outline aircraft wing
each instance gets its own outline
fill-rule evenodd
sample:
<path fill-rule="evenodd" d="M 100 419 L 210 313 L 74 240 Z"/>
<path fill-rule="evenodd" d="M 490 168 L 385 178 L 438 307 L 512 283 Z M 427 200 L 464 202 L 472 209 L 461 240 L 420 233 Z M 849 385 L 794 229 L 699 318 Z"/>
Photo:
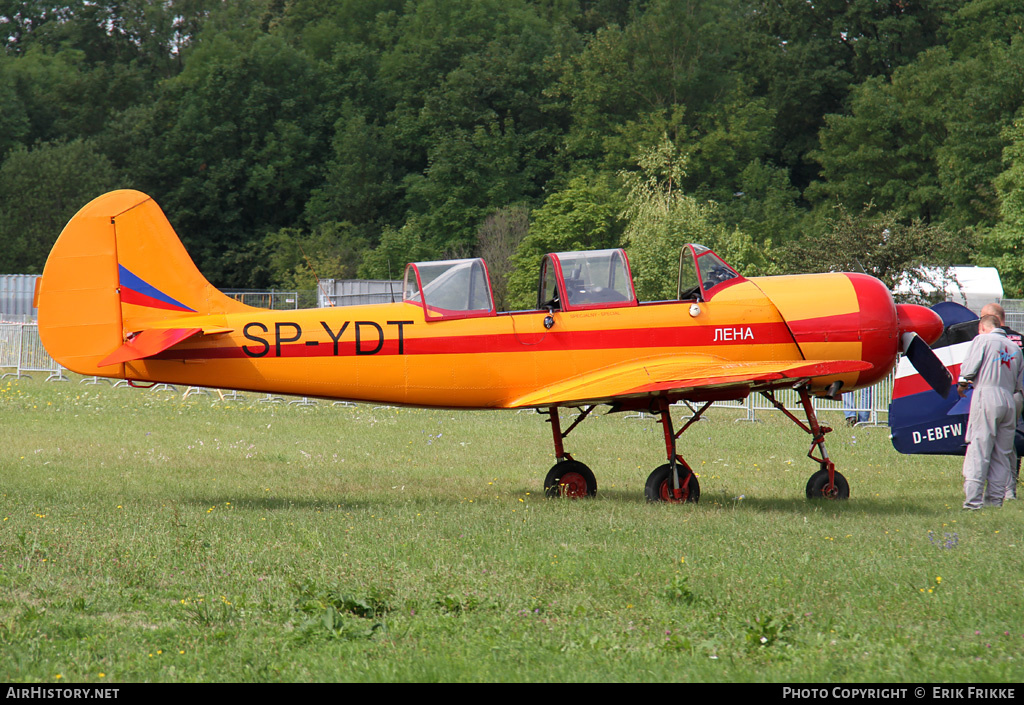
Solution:
<path fill-rule="evenodd" d="M 773 382 L 781 383 L 804 378 L 857 372 L 869 368 L 871 363 L 855 360 L 839 361 L 817 360 L 754 361 L 735 362 L 708 355 L 690 354 L 676 354 L 630 361 L 566 379 L 524 395 L 510 402 L 509 407 L 540 407 L 578 403 L 601 403 L 627 397 L 641 397 L 655 394 L 730 387 L 748 387 Z"/>

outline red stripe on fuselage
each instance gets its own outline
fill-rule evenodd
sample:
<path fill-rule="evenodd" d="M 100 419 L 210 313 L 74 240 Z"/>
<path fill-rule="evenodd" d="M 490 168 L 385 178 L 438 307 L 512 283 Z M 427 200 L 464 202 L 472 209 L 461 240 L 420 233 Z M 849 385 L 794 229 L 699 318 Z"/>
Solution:
<path fill-rule="evenodd" d="M 670 327 L 653 329 L 622 329 L 539 333 L 539 342 L 522 342 L 525 336 L 514 334 L 437 337 L 409 337 L 407 325 L 401 344 L 403 354 L 413 355 L 496 353 L 518 352 L 667 347 L 681 348 L 775 344 L 792 344 L 792 338 L 784 323 L 760 323 L 747 325 Z M 383 341 L 374 332 L 362 337 L 357 348 L 352 332 L 336 344 L 325 335 L 322 327 L 308 338 L 294 338 L 294 330 L 290 325 L 287 329 L 288 339 L 277 343 L 274 333 L 260 331 L 259 336 L 265 343 L 254 340 L 245 344 L 247 352 L 240 347 L 215 347 L 185 348 L 161 353 L 152 359 L 210 359 L 252 357 L 286 357 L 291 358 L 399 354 L 400 342 L 393 327 L 386 331 Z"/>
<path fill-rule="evenodd" d="M 795 339 L 798 343 L 845 342 L 856 342 L 861 340 L 860 331 L 860 313 L 845 314 L 792 321 L 788 323 Z"/>

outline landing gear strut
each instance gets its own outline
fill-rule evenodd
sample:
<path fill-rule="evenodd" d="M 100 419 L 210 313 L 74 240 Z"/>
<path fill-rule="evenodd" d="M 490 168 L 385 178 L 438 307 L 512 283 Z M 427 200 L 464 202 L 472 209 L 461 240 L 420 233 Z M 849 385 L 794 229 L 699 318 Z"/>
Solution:
<path fill-rule="evenodd" d="M 687 422 L 677 433 L 673 432 L 672 423 L 668 400 L 664 398 L 658 398 L 658 411 L 664 434 L 667 456 L 669 462 L 656 468 L 648 478 L 645 487 L 645 498 L 652 502 L 662 501 L 674 503 L 699 502 L 700 486 L 696 476 L 683 458 L 676 451 L 676 441 L 680 435 L 699 419 L 712 402 L 705 403 Z"/>
<path fill-rule="evenodd" d="M 565 452 L 562 441 L 580 423 L 592 412 L 596 405 L 592 405 L 582 412 L 563 434 L 561 430 L 557 407 L 550 407 L 547 411 L 551 425 L 555 449 L 556 462 L 547 475 L 544 482 L 545 496 L 550 497 L 562 497 L 579 498 L 596 496 L 597 485 L 594 473 L 584 464 L 573 459 L 569 453 Z"/>
<path fill-rule="evenodd" d="M 807 384 L 801 384 L 796 388 L 807 419 L 807 424 L 803 423 L 777 400 L 771 390 L 763 390 L 761 395 L 813 437 L 808 457 L 818 462 L 820 469 L 812 475 L 806 486 L 806 495 L 808 499 L 848 499 L 850 494 L 849 484 L 844 476 L 835 470 L 835 466 L 828 456 L 824 441 L 825 435 L 833 429 L 818 423 Z M 814 455 L 817 449 L 819 456 Z"/>

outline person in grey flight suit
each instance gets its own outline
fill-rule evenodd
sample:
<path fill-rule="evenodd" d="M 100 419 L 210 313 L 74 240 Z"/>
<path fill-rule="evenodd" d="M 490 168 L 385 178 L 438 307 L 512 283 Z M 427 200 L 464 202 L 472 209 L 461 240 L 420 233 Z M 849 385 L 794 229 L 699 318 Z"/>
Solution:
<path fill-rule="evenodd" d="M 962 508 L 970 510 L 1002 505 L 1010 473 L 1009 461 L 1016 423 L 1015 393 L 1024 393 L 1021 378 L 1024 367 L 1024 357 L 1018 347 L 1009 341 L 996 316 L 986 315 L 979 322 L 979 334 L 972 342 L 962 366 L 957 390 L 960 396 L 965 396 L 968 385 L 973 382 L 974 390 L 971 402 L 966 438 L 968 444 L 963 466 L 965 501 Z"/>
<path fill-rule="evenodd" d="M 1010 341 L 1014 343 L 1024 351 L 1024 336 L 1005 325 L 1006 316 L 1004 308 L 998 303 L 993 302 L 984 305 L 980 312 L 980 317 L 987 315 L 993 315 L 998 318 L 1000 327 L 1005 331 Z M 1016 453 L 1016 441 L 1012 447 L 1009 461 L 1010 465 L 1010 475 L 1005 494 L 1004 501 L 1017 499 L 1020 461 Z M 1024 408 L 1024 394 L 1015 394 L 1017 418 L 1017 432 L 1024 432 L 1024 417 L 1020 416 Z"/>

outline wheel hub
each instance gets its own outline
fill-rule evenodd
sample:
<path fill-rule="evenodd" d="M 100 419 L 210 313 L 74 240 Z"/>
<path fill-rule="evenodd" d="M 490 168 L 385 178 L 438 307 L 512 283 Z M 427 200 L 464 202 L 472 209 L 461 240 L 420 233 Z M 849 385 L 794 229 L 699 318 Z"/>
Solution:
<path fill-rule="evenodd" d="M 689 497 L 689 488 L 685 486 L 678 489 L 674 489 L 670 480 L 667 480 L 661 484 L 660 493 L 662 500 L 671 503 L 685 503 Z"/>
<path fill-rule="evenodd" d="M 588 493 L 586 480 L 580 473 L 574 472 L 568 472 L 558 479 L 558 485 L 563 496 L 574 498 L 586 497 Z"/>

